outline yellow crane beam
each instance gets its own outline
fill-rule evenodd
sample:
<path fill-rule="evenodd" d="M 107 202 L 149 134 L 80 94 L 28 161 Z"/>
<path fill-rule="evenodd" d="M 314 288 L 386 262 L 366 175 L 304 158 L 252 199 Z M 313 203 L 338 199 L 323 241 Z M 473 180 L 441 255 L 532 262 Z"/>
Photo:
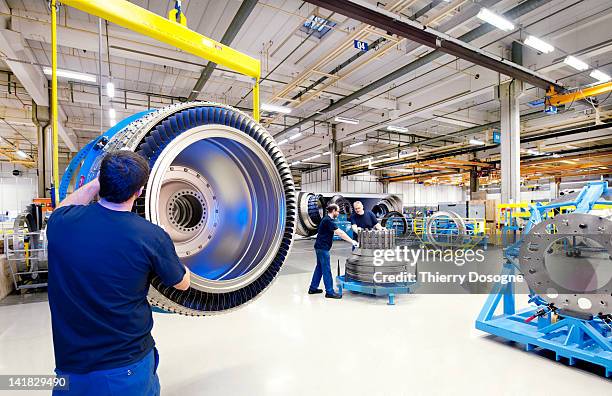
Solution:
<path fill-rule="evenodd" d="M 556 93 L 553 88 L 547 93 L 545 101 L 546 105 L 558 106 L 569 103 L 575 102 L 595 96 L 608 93 L 612 91 L 612 81 L 605 83 L 599 84 L 591 87 L 577 90 L 572 92 L 564 93 Z"/>
<path fill-rule="evenodd" d="M 75 8 L 113 23 L 180 49 L 186 52 L 213 62 L 250 77 L 254 78 L 253 97 L 253 117 L 258 123 L 260 118 L 259 105 L 259 82 L 261 75 L 261 64 L 259 60 L 249 56 L 187 28 L 185 15 L 180 15 L 179 22 L 167 19 L 125 0 L 61 0 L 61 4 Z M 58 151 L 59 150 L 57 133 L 58 127 L 57 102 L 57 10 L 60 0 L 51 0 L 51 10 L 52 84 L 52 98 L 51 102 L 53 138 L 53 179 L 56 201 L 59 186 Z M 170 12 L 169 17 L 177 17 L 176 12 Z"/>

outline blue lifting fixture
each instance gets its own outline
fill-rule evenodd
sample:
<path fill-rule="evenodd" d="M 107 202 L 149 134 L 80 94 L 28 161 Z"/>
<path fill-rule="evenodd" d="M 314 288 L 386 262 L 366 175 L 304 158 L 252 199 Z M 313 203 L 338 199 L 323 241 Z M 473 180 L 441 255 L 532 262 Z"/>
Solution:
<path fill-rule="evenodd" d="M 515 285 L 511 282 L 504 284 L 498 282 L 494 286 L 476 320 L 475 327 L 480 330 L 507 340 L 524 344 L 526 352 L 538 348 L 554 352 L 556 361 L 567 359 L 570 366 L 574 366 L 578 360 L 585 361 L 604 368 L 606 377 L 612 377 L 612 328 L 609 318 L 595 317 L 579 317 L 564 312 L 555 321 L 555 307 L 534 292 L 530 291 L 528 308 L 517 310 L 515 303 Z M 552 209 L 569 206 L 575 206 L 574 213 L 587 213 L 596 205 L 612 205 L 610 201 L 601 200 L 608 192 L 607 181 L 588 182 L 571 202 L 554 203 L 547 205 L 536 204 L 530 206 L 530 217 L 525 227 L 524 235 L 528 234 L 533 227 L 544 220 Z M 504 249 L 504 263 L 501 273 L 503 278 L 510 279 L 521 270 L 518 263 L 522 239 Z M 499 307 L 501 314 L 495 315 Z"/>

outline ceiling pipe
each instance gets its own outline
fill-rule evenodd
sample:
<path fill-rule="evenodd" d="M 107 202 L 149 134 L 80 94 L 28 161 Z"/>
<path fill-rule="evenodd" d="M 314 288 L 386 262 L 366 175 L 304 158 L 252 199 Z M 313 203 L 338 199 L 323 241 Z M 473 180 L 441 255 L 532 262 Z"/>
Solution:
<path fill-rule="evenodd" d="M 394 71 L 349 95 L 348 95 L 325 108 L 297 123 L 288 127 L 273 136 L 277 138 L 290 131 L 316 119 L 319 115 L 333 111 L 370 92 L 388 84 L 405 75 L 431 63 L 446 54 L 439 50 L 435 50 L 418 59 Z M 550 2 L 552 0 L 529 0 L 520 4 L 503 14 L 507 19 L 517 19 L 526 14 Z M 484 23 L 482 25 L 460 36 L 458 40 L 466 42 L 470 42 L 496 29 L 490 24 Z"/>
<path fill-rule="evenodd" d="M 220 42 L 221 44 L 229 46 L 235 38 L 256 5 L 258 1 L 256 0 L 244 0 L 223 36 Z M 202 71 L 193 89 L 188 96 L 189 101 L 195 100 L 211 76 L 217 65 L 216 63 L 209 61 L 205 68 Z"/>

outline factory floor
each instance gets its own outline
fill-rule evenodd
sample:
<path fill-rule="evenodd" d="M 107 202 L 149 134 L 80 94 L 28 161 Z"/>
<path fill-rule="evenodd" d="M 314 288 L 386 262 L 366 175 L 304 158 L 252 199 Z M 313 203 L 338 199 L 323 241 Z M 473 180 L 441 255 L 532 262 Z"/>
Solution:
<path fill-rule="evenodd" d="M 196 318 L 165 314 L 155 314 L 154 334 L 161 357 L 159 372 L 163 395 L 339 395 L 343 394 L 372 395 L 449 395 L 453 394 L 544 395 L 609 394 L 611 381 L 604 378 L 600 369 L 587 366 L 570 367 L 545 354 L 529 352 L 475 330 L 474 321 L 485 299 L 486 295 L 398 295 L 395 306 L 386 306 L 386 299 L 346 294 L 342 300 L 329 300 L 320 295 L 306 295 L 314 260 L 312 241 L 297 241 L 278 279 L 262 297 L 245 307 L 229 314 L 214 317 Z M 53 357 L 48 304 L 43 301 L 16 305 L 0 304 L 0 374 L 52 373 Z M 339 258 L 350 253 L 344 242 L 336 242 L 332 255 L 332 268 Z M 490 249 L 488 255 L 500 254 L 498 250 Z"/>

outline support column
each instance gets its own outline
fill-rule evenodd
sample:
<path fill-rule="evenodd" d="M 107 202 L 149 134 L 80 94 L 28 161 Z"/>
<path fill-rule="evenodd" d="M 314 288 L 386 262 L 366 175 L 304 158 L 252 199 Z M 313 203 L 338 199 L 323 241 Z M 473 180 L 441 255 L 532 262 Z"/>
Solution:
<path fill-rule="evenodd" d="M 389 181 L 387 180 L 382 180 L 382 192 L 386 194 L 390 193 L 389 192 Z"/>
<path fill-rule="evenodd" d="M 330 186 L 332 192 L 341 192 L 341 163 L 340 156 L 342 149 L 342 144 L 337 142 L 336 131 L 336 124 L 331 124 L 331 136 L 329 149 L 330 153 L 330 176 L 331 182 Z"/>
<path fill-rule="evenodd" d="M 549 185 L 550 195 L 548 199 L 553 200 L 559 197 L 560 188 L 561 178 L 555 178 L 550 180 Z"/>
<path fill-rule="evenodd" d="M 500 85 L 497 90 L 497 97 L 500 102 L 501 149 L 501 199 L 502 203 L 513 203 L 520 202 L 520 114 L 519 99 L 523 92 L 523 82 L 518 80 L 514 80 Z M 511 53 L 512 61 L 522 65 L 522 45 L 513 41 Z"/>
<path fill-rule="evenodd" d="M 470 192 L 473 193 L 478 191 L 479 189 L 479 184 L 478 171 L 476 168 L 472 168 L 471 170 L 470 168 Z"/>
<path fill-rule="evenodd" d="M 500 85 L 498 98 L 501 103 L 501 118 L 500 122 L 501 126 L 501 201 L 504 203 L 515 203 L 520 201 L 520 117 L 519 98 L 523 90 L 523 82 L 514 79 L 513 81 Z"/>
<path fill-rule="evenodd" d="M 38 105 L 32 100 L 32 119 L 37 129 L 37 175 L 38 197 L 50 197 L 49 190 L 51 185 L 52 175 L 52 159 L 50 149 L 51 149 L 50 124 L 50 116 L 49 107 Z"/>

